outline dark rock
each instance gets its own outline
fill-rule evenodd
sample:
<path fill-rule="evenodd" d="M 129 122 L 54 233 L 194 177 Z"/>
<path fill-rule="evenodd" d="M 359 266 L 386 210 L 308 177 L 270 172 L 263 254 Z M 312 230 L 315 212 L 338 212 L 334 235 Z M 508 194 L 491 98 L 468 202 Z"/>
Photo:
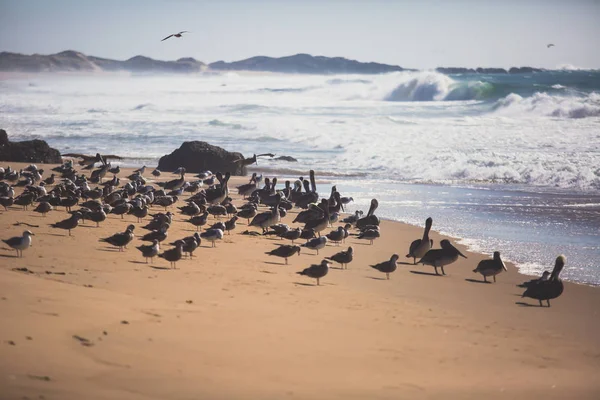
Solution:
<path fill-rule="evenodd" d="M 5 130 L 0 129 L 0 160 L 6 161 L 36 163 L 48 163 L 52 164 L 61 163 L 62 161 L 59 151 L 50 147 L 44 140 L 33 140 L 18 142 L 11 142 L 8 140 L 8 136 Z"/>
<path fill-rule="evenodd" d="M 238 161 L 244 159 L 241 153 L 237 152 L 229 152 L 219 147 L 200 141 L 183 142 L 180 148 L 175 150 L 171 154 L 161 157 L 157 168 L 162 171 L 173 171 L 180 167 L 184 167 L 187 172 L 197 173 L 209 170 L 215 172 L 219 171 L 223 173 L 229 172 L 233 175 L 246 175 L 246 167 Z"/>
<path fill-rule="evenodd" d="M 280 156 L 274 159 L 275 160 L 284 161 L 293 162 L 297 162 L 298 160 L 293 157 L 289 156 Z"/>
<path fill-rule="evenodd" d="M 508 71 L 502 68 L 477 68 L 476 71 L 477 73 L 490 74 L 506 74 L 509 72 Z"/>
<path fill-rule="evenodd" d="M 508 72 L 511 74 L 530 73 L 541 72 L 544 70 L 542 69 L 530 67 L 511 67 Z"/>
<path fill-rule="evenodd" d="M 438 67 L 437 69 L 436 67 L 436 72 L 442 73 L 445 74 L 458 74 L 471 73 L 475 73 L 476 71 L 475 70 L 471 68 L 453 67 Z"/>

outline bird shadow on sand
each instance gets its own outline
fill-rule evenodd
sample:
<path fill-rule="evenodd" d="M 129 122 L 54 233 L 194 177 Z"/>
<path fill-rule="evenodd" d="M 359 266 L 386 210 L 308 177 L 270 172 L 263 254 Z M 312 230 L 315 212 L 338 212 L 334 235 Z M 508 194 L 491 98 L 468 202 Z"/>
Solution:
<path fill-rule="evenodd" d="M 523 307 L 529 307 L 542 308 L 542 306 L 534 304 L 527 303 L 523 302 L 519 301 L 521 302 L 515 302 L 515 304 L 520 306 Z"/>
<path fill-rule="evenodd" d="M 478 280 L 469 278 L 465 278 L 465 281 L 473 283 L 486 284 L 490 284 L 493 282 L 487 281 L 487 282 L 482 280 Z"/>
<path fill-rule="evenodd" d="M 15 255 L 5 254 L 0 254 L 0 257 L 11 258 L 19 258 Z"/>
<path fill-rule="evenodd" d="M 370 276 L 365 276 L 365 278 L 367 278 L 375 280 L 388 280 L 385 278 L 376 277 Z"/>
<path fill-rule="evenodd" d="M 148 263 L 140 261 L 131 260 L 128 262 L 136 264 L 142 264 L 147 265 Z"/>
<path fill-rule="evenodd" d="M 266 270 L 260 270 L 259 272 L 267 274 L 276 274 L 276 272 L 274 272 Z"/>
<path fill-rule="evenodd" d="M 47 233 L 47 235 L 61 237 L 69 237 L 69 235 L 67 234 L 65 235 L 61 234 Z"/>
<path fill-rule="evenodd" d="M 108 252 L 120 252 L 118 248 L 105 247 L 103 248 L 98 248 L 98 250 Z"/>
<path fill-rule="evenodd" d="M 419 271 L 411 270 L 408 272 L 419 275 L 424 275 L 429 276 L 440 277 L 444 275 L 441 275 L 433 273 Z"/>
<path fill-rule="evenodd" d="M 413 266 L 418 265 L 413 263 L 407 262 L 397 262 L 397 264 L 402 265 L 406 265 Z"/>
<path fill-rule="evenodd" d="M 282 265 L 286 265 L 285 263 L 281 263 L 273 262 L 266 261 L 263 263 L 271 265 L 277 265 L 281 266 Z"/>
<path fill-rule="evenodd" d="M 148 267 L 156 270 L 168 270 L 173 269 L 169 267 L 155 266 L 149 265 Z"/>
<path fill-rule="evenodd" d="M 370 243 L 358 242 L 352 242 L 353 246 L 355 243 L 356 245 L 371 246 L 371 244 Z"/>

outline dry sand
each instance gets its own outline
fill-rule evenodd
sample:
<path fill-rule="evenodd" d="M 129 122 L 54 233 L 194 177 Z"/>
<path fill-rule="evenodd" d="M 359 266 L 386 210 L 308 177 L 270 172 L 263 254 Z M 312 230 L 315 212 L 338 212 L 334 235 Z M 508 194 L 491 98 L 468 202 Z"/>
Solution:
<path fill-rule="evenodd" d="M 142 243 L 137 238 L 124 253 L 97 241 L 135 223 L 138 237 L 145 232 L 132 216 L 111 216 L 97 228 L 90 221 L 75 229 L 72 237 L 47 225 L 66 218 L 65 210 L 51 212 L 47 217 L 15 207 L 0 213 L 1 239 L 20 234 L 26 227 L 12 225 L 18 221 L 36 225 L 33 247 L 24 252 L 24 258 L 14 258 L 15 252 L 0 244 L 0 399 L 296 399 L 549 398 L 600 398 L 599 288 L 567 283 L 563 296 L 551 302 L 552 308 L 539 308 L 536 301 L 519 297 L 523 290 L 514 286 L 527 279 L 510 264 L 495 284 L 480 284 L 481 276 L 471 271 L 484 256 L 472 253 L 445 269 L 449 276 L 432 276 L 433 268 L 402 263 L 389 280 L 368 266 L 400 253 L 402 262 L 411 241 L 423 235 L 421 228 L 383 220 L 382 237 L 372 245 L 351 237 L 346 245 L 355 247 L 355 258 L 347 270 L 331 269 L 320 285 L 296 272 L 343 248 L 329 245 L 317 255 L 308 249 L 290 259 L 287 267 L 280 259 L 263 254 L 284 241 L 239 234 L 247 229 L 245 220 L 214 249 L 204 242 L 193 260 L 181 260 L 173 271 L 162 258 L 146 265 L 135 245 Z M 196 228 L 181 221 L 187 218 L 178 214 L 167 242 L 192 234 Z M 230 182 L 231 187 L 248 180 L 238 177 Z M 296 210 L 282 222 L 292 223 Z M 432 236 L 438 246 L 441 236 L 434 232 Z M 25 267 L 31 272 L 15 271 Z"/>

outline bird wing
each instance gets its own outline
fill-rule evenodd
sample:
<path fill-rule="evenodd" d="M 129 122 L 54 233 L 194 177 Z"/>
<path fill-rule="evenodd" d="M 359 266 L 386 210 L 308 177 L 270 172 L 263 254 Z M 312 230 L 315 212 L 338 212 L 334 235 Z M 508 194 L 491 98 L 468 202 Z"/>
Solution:
<path fill-rule="evenodd" d="M 172 34 L 168 36 L 161 40 L 162 41 L 166 40 L 171 37 L 175 35 Z"/>
<path fill-rule="evenodd" d="M 189 31 L 182 31 L 177 34 L 189 33 Z"/>

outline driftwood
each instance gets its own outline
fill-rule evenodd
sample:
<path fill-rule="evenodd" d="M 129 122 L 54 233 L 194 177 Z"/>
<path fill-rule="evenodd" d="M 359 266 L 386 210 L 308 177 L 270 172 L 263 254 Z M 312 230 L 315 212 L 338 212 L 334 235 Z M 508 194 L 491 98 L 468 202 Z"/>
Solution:
<path fill-rule="evenodd" d="M 19 226 L 24 225 L 30 227 L 39 228 L 39 225 L 36 225 L 23 222 L 17 222 L 12 225 L 14 226 Z"/>

